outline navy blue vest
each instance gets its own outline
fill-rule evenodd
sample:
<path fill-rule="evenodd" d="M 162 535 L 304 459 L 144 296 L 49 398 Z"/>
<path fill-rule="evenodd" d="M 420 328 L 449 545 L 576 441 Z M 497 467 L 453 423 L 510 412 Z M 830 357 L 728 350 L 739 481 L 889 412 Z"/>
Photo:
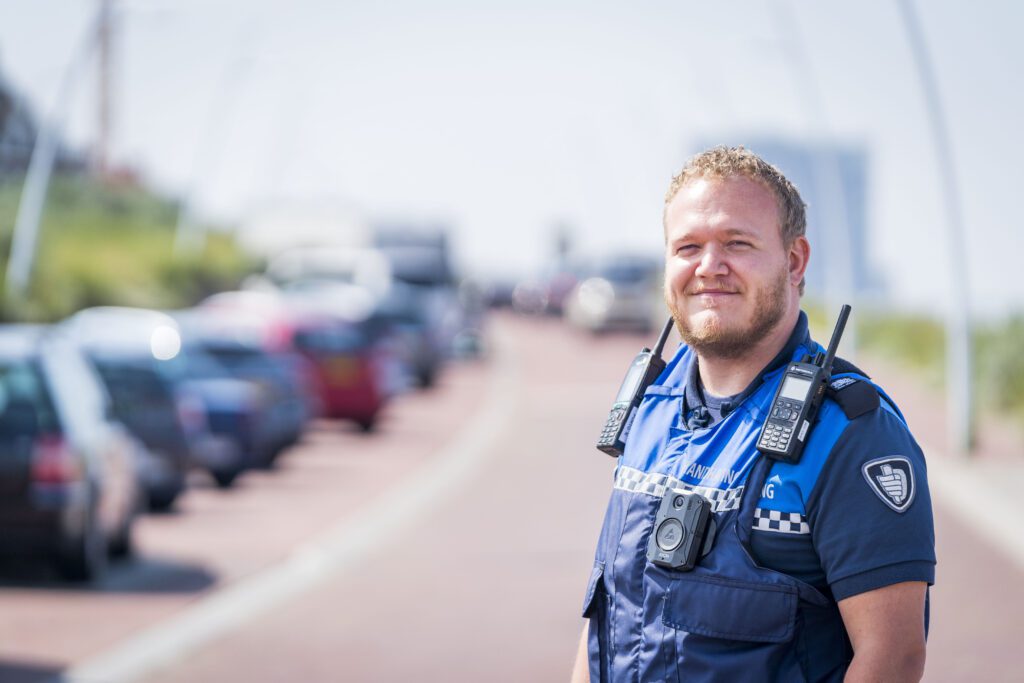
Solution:
<path fill-rule="evenodd" d="M 799 464 L 777 463 L 761 456 L 754 446 L 786 364 L 764 374 L 762 384 L 748 392 L 736 409 L 710 428 L 687 430 L 681 415 L 685 391 L 682 383 L 696 357 L 683 346 L 655 384 L 647 390 L 619 462 L 585 598 L 584 616 L 590 619 L 589 646 L 591 681 L 602 681 L 841 681 L 852 655 L 836 602 L 827 594 L 794 577 L 758 565 L 751 550 L 752 529 L 768 525 L 801 534 L 806 524 L 801 507 L 813 482 L 849 420 L 833 400 L 825 400 Z M 691 572 L 679 572 L 658 567 L 646 561 L 646 549 L 660 500 L 667 488 L 698 492 L 711 500 L 719 529 L 713 548 Z M 791 355 L 796 360 L 821 348 L 807 339 Z"/>

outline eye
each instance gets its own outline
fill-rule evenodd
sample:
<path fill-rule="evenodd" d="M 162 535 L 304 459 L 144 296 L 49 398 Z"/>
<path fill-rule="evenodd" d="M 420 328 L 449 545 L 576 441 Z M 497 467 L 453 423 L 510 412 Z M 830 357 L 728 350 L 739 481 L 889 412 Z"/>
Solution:
<path fill-rule="evenodd" d="M 682 255 L 690 255 L 695 253 L 699 250 L 699 246 L 695 244 L 686 243 L 688 244 L 683 244 L 677 247 L 676 253 Z"/>
<path fill-rule="evenodd" d="M 742 249 L 751 248 L 753 245 L 749 242 L 742 240 L 732 240 L 727 243 L 728 247 L 735 249 L 737 248 Z"/>

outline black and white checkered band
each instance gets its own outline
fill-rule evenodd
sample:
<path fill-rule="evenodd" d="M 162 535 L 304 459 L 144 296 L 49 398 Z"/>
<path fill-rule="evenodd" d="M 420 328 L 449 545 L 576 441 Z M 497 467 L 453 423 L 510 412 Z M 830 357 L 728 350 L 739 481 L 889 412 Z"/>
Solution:
<path fill-rule="evenodd" d="M 636 469 L 624 466 L 620 466 L 616 472 L 614 488 L 626 491 L 648 494 L 659 498 L 663 496 L 668 488 L 679 491 L 698 493 L 712 502 L 712 512 L 719 512 L 738 509 L 743 489 L 743 486 L 725 490 L 721 489 L 692 485 L 665 474 L 657 473 L 646 473 Z"/>
<path fill-rule="evenodd" d="M 753 529 L 763 531 L 780 533 L 805 535 L 811 533 L 810 527 L 804 515 L 797 513 L 789 513 L 759 508 L 755 508 Z"/>

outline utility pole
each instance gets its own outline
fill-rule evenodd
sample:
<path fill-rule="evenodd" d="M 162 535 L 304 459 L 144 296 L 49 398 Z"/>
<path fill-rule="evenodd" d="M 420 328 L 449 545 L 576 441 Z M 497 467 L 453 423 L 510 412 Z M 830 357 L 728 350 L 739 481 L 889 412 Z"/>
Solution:
<path fill-rule="evenodd" d="M 93 162 L 95 171 L 100 178 L 106 178 L 109 171 L 109 152 L 112 135 L 112 56 L 114 33 L 114 0 L 99 0 L 97 37 L 98 59 L 97 135 Z"/>
<path fill-rule="evenodd" d="M 920 24 L 911 0 L 897 0 L 922 89 L 934 147 L 938 160 L 937 169 L 942 187 L 941 195 L 944 207 L 949 265 L 945 278 L 949 284 L 946 331 L 946 377 L 948 438 L 950 445 L 958 455 L 968 456 L 974 445 L 974 411 L 971 378 L 971 363 L 969 263 L 962 210 L 950 138 L 933 66 Z"/>
<path fill-rule="evenodd" d="M 81 80 L 81 72 L 88 63 L 94 49 L 100 20 L 97 16 L 97 21 L 90 23 L 80 45 L 74 52 L 60 82 L 54 102 L 48 112 L 40 118 L 36 137 L 26 177 L 20 197 L 5 277 L 5 294 L 10 301 L 22 298 L 27 290 L 35 260 L 40 220 L 56 155 L 60 145 L 60 136 L 76 86 Z"/>

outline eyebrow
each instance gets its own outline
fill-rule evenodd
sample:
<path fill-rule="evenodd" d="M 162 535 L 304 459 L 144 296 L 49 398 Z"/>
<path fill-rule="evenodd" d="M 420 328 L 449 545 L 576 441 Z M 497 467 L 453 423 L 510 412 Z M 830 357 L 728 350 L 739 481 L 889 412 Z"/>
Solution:
<path fill-rule="evenodd" d="M 729 228 L 724 231 L 730 236 L 742 236 L 754 238 L 759 236 L 753 232 L 739 228 Z"/>
<path fill-rule="evenodd" d="M 751 231 L 740 228 L 728 228 L 723 231 L 729 237 L 744 237 L 756 240 L 760 239 L 758 234 Z M 668 241 L 673 244 L 686 241 L 693 238 L 692 231 L 689 231 Z"/>

